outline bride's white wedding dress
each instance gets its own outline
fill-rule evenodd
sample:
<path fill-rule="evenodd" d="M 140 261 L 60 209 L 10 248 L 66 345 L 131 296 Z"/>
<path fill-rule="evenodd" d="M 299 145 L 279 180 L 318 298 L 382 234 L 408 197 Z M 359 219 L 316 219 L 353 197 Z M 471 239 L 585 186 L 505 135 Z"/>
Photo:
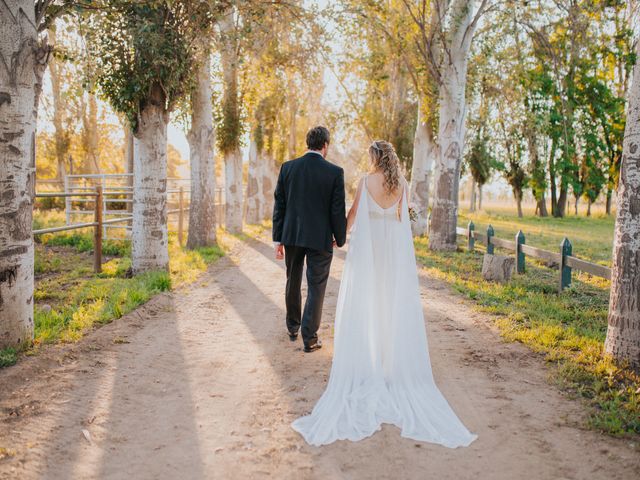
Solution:
<path fill-rule="evenodd" d="M 368 437 L 381 428 L 382 423 L 394 424 L 400 428 L 402 437 L 454 447 L 469 445 L 477 436 L 469 432 L 457 417 L 435 384 L 431 370 L 405 187 L 399 204 L 386 209 L 379 206 L 368 192 L 365 179 L 351 236 L 339 293 L 335 323 L 334 358 L 327 388 L 310 414 L 294 421 L 292 427 L 302 435 L 309 444 L 317 446 L 344 439 L 355 441 Z"/>

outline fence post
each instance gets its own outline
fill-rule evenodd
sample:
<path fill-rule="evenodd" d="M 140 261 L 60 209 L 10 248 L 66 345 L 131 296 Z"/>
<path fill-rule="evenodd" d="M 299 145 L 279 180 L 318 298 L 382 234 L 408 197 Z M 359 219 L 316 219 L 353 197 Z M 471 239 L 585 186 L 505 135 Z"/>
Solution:
<path fill-rule="evenodd" d="M 525 237 L 522 231 L 523 230 L 519 230 L 515 237 L 516 247 L 516 269 L 517 273 L 521 274 L 525 274 L 525 255 L 523 251 L 521 245 L 525 243 Z"/>
<path fill-rule="evenodd" d="M 108 214 L 107 197 L 105 194 L 107 192 L 107 188 L 104 175 L 100 178 L 101 185 L 103 208 L 102 212 L 104 216 L 104 214 Z M 103 226 L 103 238 L 107 238 L 108 237 L 107 232 L 107 226 Z"/>
<path fill-rule="evenodd" d="M 491 238 L 495 235 L 493 227 L 490 224 L 487 229 L 487 248 L 486 250 L 488 254 L 494 254 L 494 246 L 491 241 Z"/>
<path fill-rule="evenodd" d="M 102 222 L 103 200 L 103 195 L 102 186 L 96 186 L 95 209 L 94 221 L 96 224 L 94 231 L 94 273 L 101 273 L 102 255 L 102 230 L 103 226 Z"/>
<path fill-rule="evenodd" d="M 178 235 L 179 245 L 182 246 L 183 244 L 183 200 L 184 188 L 181 186 L 179 189 L 178 210 L 179 208 L 178 217 Z"/>
<path fill-rule="evenodd" d="M 468 249 L 471 253 L 472 252 L 474 251 L 474 247 L 475 241 L 473 234 L 474 230 L 475 227 L 473 222 L 471 220 L 468 225 L 467 233 L 468 235 Z"/>
<path fill-rule="evenodd" d="M 71 207 L 72 209 L 71 197 L 66 196 L 65 199 L 65 221 L 67 226 L 71 224 Z M 69 184 L 69 179 L 65 173 L 64 177 L 64 193 L 70 193 Z"/>
<path fill-rule="evenodd" d="M 561 244 L 561 257 L 559 269 L 560 275 L 559 292 L 561 293 L 563 289 L 571 285 L 571 281 L 572 269 L 567 264 L 567 257 L 572 255 L 572 245 L 568 238 L 565 237 Z"/>

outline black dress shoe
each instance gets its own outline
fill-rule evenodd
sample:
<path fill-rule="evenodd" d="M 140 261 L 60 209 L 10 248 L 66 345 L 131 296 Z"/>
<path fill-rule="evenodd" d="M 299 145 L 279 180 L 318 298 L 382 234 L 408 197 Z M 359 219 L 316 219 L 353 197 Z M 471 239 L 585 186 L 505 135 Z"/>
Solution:
<path fill-rule="evenodd" d="M 322 344 L 320 340 L 317 341 L 317 342 L 312 345 L 305 345 L 304 348 L 304 352 L 309 353 L 313 352 L 321 348 L 322 346 Z"/>
<path fill-rule="evenodd" d="M 289 332 L 288 334 L 291 341 L 293 341 L 297 340 L 298 336 L 298 333 L 293 333 Z"/>

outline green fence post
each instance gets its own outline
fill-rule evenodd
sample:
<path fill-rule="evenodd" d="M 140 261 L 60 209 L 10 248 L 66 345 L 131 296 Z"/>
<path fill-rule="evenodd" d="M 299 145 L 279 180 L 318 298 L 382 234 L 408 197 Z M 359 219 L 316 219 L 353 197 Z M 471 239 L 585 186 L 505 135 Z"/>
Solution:
<path fill-rule="evenodd" d="M 494 246 L 491 241 L 491 239 L 494 235 L 494 230 L 493 228 L 490 224 L 487 229 L 487 248 L 486 250 L 488 254 L 494 254 Z"/>
<path fill-rule="evenodd" d="M 562 292 L 564 288 L 571 286 L 571 281 L 572 269 L 567 264 L 567 257 L 572 256 L 572 245 L 568 238 L 565 237 L 561 243 L 561 247 L 560 274 L 559 292 Z"/>
<path fill-rule="evenodd" d="M 519 230 L 515 237 L 516 247 L 516 269 L 517 273 L 521 274 L 525 274 L 525 255 L 523 251 L 521 246 L 525 243 L 525 237 L 522 231 Z"/>
<path fill-rule="evenodd" d="M 474 225 L 472 221 L 470 221 L 468 225 L 467 233 L 468 235 L 468 250 L 473 253 L 474 249 L 475 240 L 473 236 L 474 229 Z"/>

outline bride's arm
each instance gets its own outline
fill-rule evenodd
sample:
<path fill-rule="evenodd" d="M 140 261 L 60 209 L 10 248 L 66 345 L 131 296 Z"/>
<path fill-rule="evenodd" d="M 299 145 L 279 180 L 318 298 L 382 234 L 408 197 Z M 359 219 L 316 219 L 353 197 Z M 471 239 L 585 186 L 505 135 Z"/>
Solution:
<path fill-rule="evenodd" d="M 350 231 L 352 227 L 355 222 L 358 206 L 359 200 L 360 197 L 364 179 L 361 179 L 358 186 L 354 201 L 348 213 L 347 218 L 347 232 L 351 232 Z"/>

